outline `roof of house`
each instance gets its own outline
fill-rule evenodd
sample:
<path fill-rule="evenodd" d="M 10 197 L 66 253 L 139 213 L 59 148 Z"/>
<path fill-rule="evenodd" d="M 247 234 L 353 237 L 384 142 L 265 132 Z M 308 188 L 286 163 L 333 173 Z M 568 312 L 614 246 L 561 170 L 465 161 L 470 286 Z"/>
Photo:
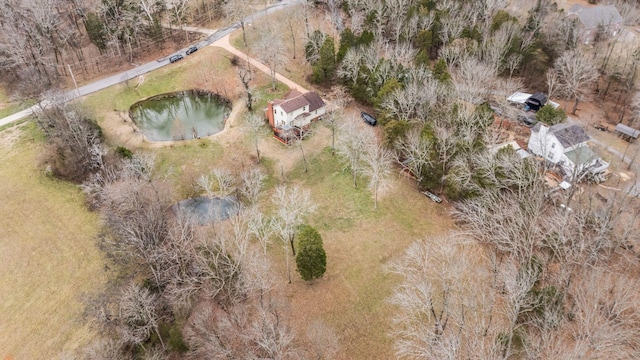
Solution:
<path fill-rule="evenodd" d="M 531 96 L 532 98 L 532 94 L 521 92 L 516 92 L 508 97 L 507 96 L 507 101 L 515 103 L 524 104 Z M 547 99 L 547 103 L 553 106 L 554 108 L 555 109 L 559 107 L 559 104 L 553 101 Z"/>
<path fill-rule="evenodd" d="M 589 163 L 598 158 L 598 156 L 587 146 L 581 146 L 565 153 L 565 156 L 570 160 L 576 165 L 581 165 L 587 163 Z"/>
<path fill-rule="evenodd" d="M 518 155 L 523 159 L 531 156 L 526 150 L 522 149 L 520 145 L 519 145 L 515 140 L 510 142 L 499 144 L 489 148 L 489 149 L 493 154 L 497 153 L 500 149 L 507 147 L 511 147 L 516 153 Z"/>
<path fill-rule="evenodd" d="M 553 134 L 565 148 L 588 141 L 590 137 L 583 128 L 578 125 L 574 124 L 563 123 L 554 125 L 549 128 L 549 133 Z"/>
<path fill-rule="evenodd" d="M 289 113 L 304 107 L 305 106 L 309 106 L 308 111 L 309 112 L 315 111 L 325 105 L 324 101 L 320 97 L 316 92 L 308 92 L 303 94 L 296 90 L 293 90 L 286 95 L 284 100 L 280 101 L 274 101 L 274 105 L 278 105 L 287 113 Z"/>
<path fill-rule="evenodd" d="M 555 136 L 564 148 L 565 148 L 588 141 L 590 137 L 583 128 L 576 124 L 560 123 L 552 126 L 548 128 L 548 134 L 551 134 Z M 538 122 L 535 126 L 531 128 L 531 132 L 539 132 L 543 126 L 544 127 L 547 128 L 547 126 L 541 122 Z"/>
<path fill-rule="evenodd" d="M 309 112 L 314 111 L 324 106 L 325 104 L 324 102 L 319 95 L 315 92 L 308 92 L 303 95 L 305 98 L 309 103 Z"/>
<path fill-rule="evenodd" d="M 526 102 L 530 102 L 528 101 L 534 100 L 541 105 L 543 105 L 547 102 L 548 98 L 544 93 L 540 92 L 536 92 L 527 99 Z"/>
<path fill-rule="evenodd" d="M 605 26 L 614 24 L 623 23 L 624 20 L 614 5 L 587 7 L 577 4 L 572 6 L 568 13 L 570 15 L 576 15 L 586 29 L 592 29 L 601 25 Z"/>
<path fill-rule="evenodd" d="M 637 137 L 640 136 L 640 131 L 630 127 L 623 124 L 617 124 L 615 128 L 616 131 L 628 136 L 635 138 L 639 138 Z"/>

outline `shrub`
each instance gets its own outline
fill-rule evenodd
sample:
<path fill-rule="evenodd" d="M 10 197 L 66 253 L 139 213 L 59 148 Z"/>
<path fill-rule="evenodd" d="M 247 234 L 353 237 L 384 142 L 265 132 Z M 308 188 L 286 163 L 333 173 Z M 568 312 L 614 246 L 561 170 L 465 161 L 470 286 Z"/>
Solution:
<path fill-rule="evenodd" d="M 186 353 L 189 349 L 188 345 L 184 341 L 182 333 L 175 323 L 169 330 L 169 337 L 168 346 L 170 350 L 180 353 Z"/>
<path fill-rule="evenodd" d="M 234 55 L 230 58 L 230 62 L 232 66 L 238 66 L 238 65 L 240 61 L 239 57 L 237 55 Z"/>
<path fill-rule="evenodd" d="M 133 155 L 133 152 L 125 147 L 119 146 L 116 148 L 116 154 L 117 154 L 123 158 L 128 159 L 132 159 Z"/>
<path fill-rule="evenodd" d="M 552 105 L 547 104 L 540 109 L 536 114 L 536 118 L 537 120 L 549 125 L 553 125 L 564 122 L 567 117 L 566 113 L 560 108 L 554 109 Z"/>
<path fill-rule="evenodd" d="M 296 262 L 297 270 L 300 274 L 303 280 L 310 281 L 322 277 L 326 270 L 326 254 L 324 250 L 321 237 L 316 229 L 308 225 L 301 225 L 298 230 L 298 246 L 299 250 L 296 256 Z"/>

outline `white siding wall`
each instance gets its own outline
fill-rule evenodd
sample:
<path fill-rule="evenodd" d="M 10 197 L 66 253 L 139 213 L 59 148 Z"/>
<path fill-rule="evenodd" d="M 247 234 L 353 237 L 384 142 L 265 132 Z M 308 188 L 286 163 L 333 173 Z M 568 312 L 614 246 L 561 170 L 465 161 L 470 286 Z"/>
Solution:
<path fill-rule="evenodd" d="M 288 123 L 287 122 L 287 115 L 282 108 L 278 105 L 277 105 L 273 107 L 274 111 L 274 125 L 277 127 L 283 126 Z"/>
<path fill-rule="evenodd" d="M 295 110 L 287 115 L 282 108 L 278 105 L 273 107 L 274 111 L 274 124 L 278 127 L 288 125 L 301 127 L 306 125 L 310 123 L 312 119 L 316 118 L 325 114 L 326 110 L 324 106 L 318 109 L 313 112 L 306 118 L 293 124 L 293 120 L 299 115 L 305 112 L 308 112 L 308 105 L 303 108 Z"/>
<path fill-rule="evenodd" d="M 528 145 L 528 149 L 535 154 L 543 157 L 554 164 L 561 160 L 565 149 L 562 146 L 555 136 L 548 134 L 548 127 L 542 126 L 538 132 L 532 132 Z"/>

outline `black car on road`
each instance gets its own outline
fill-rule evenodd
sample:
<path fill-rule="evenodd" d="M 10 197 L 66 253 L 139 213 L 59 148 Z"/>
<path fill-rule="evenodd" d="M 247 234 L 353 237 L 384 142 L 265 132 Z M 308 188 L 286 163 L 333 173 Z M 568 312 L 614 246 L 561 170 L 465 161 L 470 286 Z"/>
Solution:
<path fill-rule="evenodd" d="M 191 46 L 193 47 L 188 48 L 185 53 L 187 54 L 185 55 L 189 55 L 197 51 L 199 49 L 195 46 Z"/>
<path fill-rule="evenodd" d="M 169 58 L 170 63 L 174 63 L 178 61 L 183 59 L 183 56 L 181 54 L 177 54 L 172 56 Z"/>
<path fill-rule="evenodd" d="M 371 115 L 365 112 L 361 112 L 361 117 L 363 120 L 363 121 L 372 126 L 374 126 L 377 124 L 377 120 Z"/>

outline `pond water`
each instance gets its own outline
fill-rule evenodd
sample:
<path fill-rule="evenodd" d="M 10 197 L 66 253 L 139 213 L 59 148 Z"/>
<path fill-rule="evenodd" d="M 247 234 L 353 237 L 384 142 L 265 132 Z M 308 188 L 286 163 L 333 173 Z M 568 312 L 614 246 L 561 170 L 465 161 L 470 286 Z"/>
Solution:
<path fill-rule="evenodd" d="M 183 140 L 212 135 L 221 131 L 224 127 L 224 122 L 230 111 L 230 102 L 215 94 L 203 91 L 189 90 L 178 92 L 158 95 L 138 102 L 130 107 L 130 116 L 144 134 L 149 141 L 164 141 Z"/>
<path fill-rule="evenodd" d="M 238 201 L 233 197 L 228 197 L 222 198 L 201 196 L 196 198 L 186 199 L 179 202 L 174 206 L 178 209 L 177 210 L 190 217 L 198 223 L 202 225 L 224 220 L 235 214 L 237 210 L 236 206 Z"/>

